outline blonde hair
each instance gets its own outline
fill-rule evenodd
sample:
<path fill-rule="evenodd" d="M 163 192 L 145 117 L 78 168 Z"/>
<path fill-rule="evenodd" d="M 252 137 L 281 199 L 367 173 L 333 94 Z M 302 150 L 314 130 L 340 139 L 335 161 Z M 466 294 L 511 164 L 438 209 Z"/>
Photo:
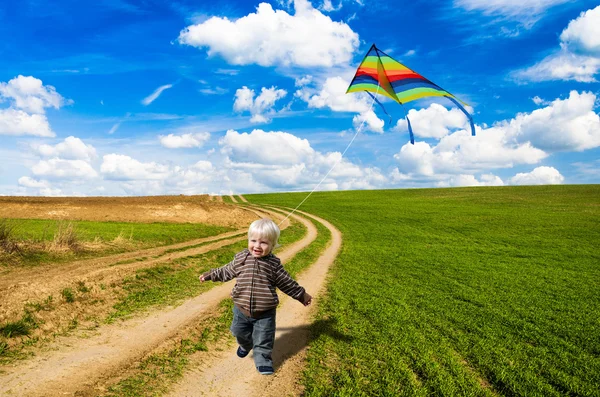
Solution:
<path fill-rule="evenodd" d="M 261 237 L 269 240 L 272 244 L 273 248 L 278 247 L 278 240 L 280 236 L 280 229 L 271 219 L 267 218 L 263 218 L 253 222 L 250 226 L 248 232 L 248 240 L 253 236 Z"/>

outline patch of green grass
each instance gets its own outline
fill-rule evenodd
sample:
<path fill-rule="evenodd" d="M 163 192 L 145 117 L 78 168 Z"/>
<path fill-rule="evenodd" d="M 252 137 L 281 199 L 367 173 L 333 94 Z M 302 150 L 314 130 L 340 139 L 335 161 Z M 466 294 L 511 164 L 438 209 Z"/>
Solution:
<path fill-rule="evenodd" d="M 18 244 L 20 248 L 18 258 L 13 258 L 5 263 L 33 266 L 43 263 L 57 263 L 115 253 L 136 249 L 167 245 L 212 236 L 234 230 L 234 228 L 201 224 L 183 223 L 140 223 L 84 221 L 70 222 L 66 227 L 64 222 L 52 220 L 34 219 L 9 219 L 3 221 L 5 225 L 11 225 L 4 228 L 10 232 L 10 239 L 4 239 L 12 245 Z M 71 246 L 76 243 L 77 248 L 76 252 L 54 252 L 40 248 L 36 248 L 36 244 L 49 244 L 58 237 L 60 237 L 58 242 Z M 87 251 L 82 248 L 82 244 L 100 241 L 105 244 L 105 248 L 99 251 Z M 117 244 L 112 242 L 126 239 L 129 245 Z"/>
<path fill-rule="evenodd" d="M 94 241 L 97 237 L 103 241 L 111 241 L 120 236 L 130 237 L 135 241 L 156 245 L 172 244 L 193 239 L 207 237 L 234 230 L 234 228 L 194 223 L 165 223 L 159 222 L 151 223 L 106 222 L 90 221 L 73 221 L 81 241 Z M 14 238 L 21 240 L 44 241 L 51 241 L 62 224 L 54 220 L 34 219 L 12 219 L 19 227 L 14 230 Z"/>
<path fill-rule="evenodd" d="M 379 395 L 410 396 L 441 395 L 482 396 L 501 395 L 557 396 L 570 395 L 595 396 L 600 382 L 600 248 L 600 185 L 395 190 L 389 191 L 315 192 L 301 209 L 331 221 L 342 231 L 344 240 L 341 252 L 332 270 L 327 296 L 320 302 L 318 320 L 330 324 L 327 333 L 314 329 L 304 379 L 307 396 L 356 396 Z M 250 202 L 295 207 L 307 194 L 245 195 Z"/>
<path fill-rule="evenodd" d="M 65 300 L 67 303 L 71 303 L 75 302 L 75 294 L 71 288 L 66 288 L 61 291 L 61 295 Z"/>
<path fill-rule="evenodd" d="M 79 291 L 81 293 L 86 293 L 90 292 L 90 288 L 86 286 L 84 282 L 83 281 L 79 281 L 75 284 L 77 285 L 77 291 Z"/>
<path fill-rule="evenodd" d="M 11 254 L 19 251 L 19 247 L 17 242 L 15 238 L 17 225 L 14 220 L 10 220 L 2 218 L 0 221 L 0 251 L 3 251 L 4 253 Z"/>
<path fill-rule="evenodd" d="M 1 335 L 7 338 L 15 337 L 20 336 L 25 336 L 29 335 L 31 329 L 31 325 L 24 320 L 18 320 L 18 321 L 6 323 L 0 327 L 0 335 Z"/>
<path fill-rule="evenodd" d="M 8 343 L 0 340 L 0 357 L 5 356 L 9 349 Z"/>

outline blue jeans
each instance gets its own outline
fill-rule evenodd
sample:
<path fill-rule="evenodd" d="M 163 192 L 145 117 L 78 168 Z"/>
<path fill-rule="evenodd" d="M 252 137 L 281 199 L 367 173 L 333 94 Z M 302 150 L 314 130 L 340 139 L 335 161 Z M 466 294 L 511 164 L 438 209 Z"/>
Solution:
<path fill-rule="evenodd" d="M 272 357 L 272 352 L 275 338 L 276 320 L 276 309 L 269 310 L 260 316 L 260 318 L 253 318 L 245 316 L 234 304 L 233 313 L 233 320 L 230 329 L 232 333 L 236 338 L 238 343 L 244 350 L 249 351 L 254 348 L 254 360 L 256 367 L 263 366 L 273 366 Z"/>

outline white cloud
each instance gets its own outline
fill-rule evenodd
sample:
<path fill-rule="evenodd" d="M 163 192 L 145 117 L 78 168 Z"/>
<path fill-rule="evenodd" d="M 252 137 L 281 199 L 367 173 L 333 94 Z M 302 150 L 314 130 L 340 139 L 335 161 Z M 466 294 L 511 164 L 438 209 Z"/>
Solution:
<path fill-rule="evenodd" d="M 361 113 L 353 117 L 353 126 L 357 131 L 361 126 L 366 125 L 366 129 L 378 133 L 383 133 L 384 121 L 378 118 L 375 113 L 371 110 L 367 111 L 368 112 Z"/>
<path fill-rule="evenodd" d="M 58 109 L 66 103 L 72 101 L 66 101 L 56 90 L 53 86 L 43 85 L 42 80 L 36 78 L 32 76 L 24 76 L 20 75 L 7 82 L 9 83 L 0 82 L 0 101 L 3 99 L 10 101 L 12 107 L 31 113 L 41 114 L 45 114 L 45 108 L 51 107 Z"/>
<path fill-rule="evenodd" d="M 51 157 L 75 160 L 84 160 L 89 162 L 97 157 L 95 148 L 91 145 L 84 144 L 82 140 L 73 136 L 69 136 L 62 142 L 54 146 L 43 144 L 37 147 L 36 149 L 39 154 L 45 157 Z"/>
<path fill-rule="evenodd" d="M 594 9 L 583 12 L 564 29 L 560 36 L 560 49 L 554 53 L 547 56 L 535 65 L 512 73 L 514 78 L 529 81 L 566 80 L 572 80 L 582 82 L 596 82 L 595 75 L 600 72 L 600 5 Z"/>
<path fill-rule="evenodd" d="M 213 171 L 214 169 L 212 163 L 208 161 L 200 160 L 192 166 L 191 167 L 192 170 L 204 173 Z"/>
<path fill-rule="evenodd" d="M 112 134 L 116 132 L 119 128 L 121 124 L 121 122 L 117 122 L 119 123 L 115 123 L 108 132 L 108 134 Z"/>
<path fill-rule="evenodd" d="M 337 11 L 342 8 L 342 0 L 339 0 L 339 2 L 337 6 L 334 6 L 331 0 L 323 0 L 323 2 L 320 8 L 321 9 L 327 12 Z"/>
<path fill-rule="evenodd" d="M 40 188 L 39 194 L 40 196 L 49 197 L 56 197 L 65 196 L 61 189 L 46 188 L 42 188 L 41 190 Z"/>
<path fill-rule="evenodd" d="M 227 75 L 234 76 L 239 74 L 239 70 L 237 69 L 231 69 L 219 68 L 214 71 L 216 72 L 214 73 Z"/>
<path fill-rule="evenodd" d="M 260 160 L 263 164 L 278 165 L 287 165 L 300 163 L 304 159 L 314 156 L 315 153 L 307 139 L 301 139 L 288 133 L 282 132 L 266 132 L 262 130 L 255 130 L 250 133 L 239 133 L 233 130 L 229 130 L 226 134 L 219 142 L 222 147 L 222 153 L 226 154 L 231 157 L 235 158 L 237 162 L 252 162 Z M 265 155 L 267 148 L 269 154 Z"/>
<path fill-rule="evenodd" d="M 255 12 L 236 20 L 231 20 L 226 17 L 212 17 L 201 23 L 189 26 L 180 33 L 178 42 L 200 48 L 207 47 L 209 56 L 221 55 L 231 64 L 239 65 L 256 64 L 267 66 L 279 65 L 308 67 L 321 66 L 329 67 L 349 62 L 359 44 L 358 35 L 345 23 L 332 21 L 330 17 L 324 15 L 313 7 L 307 0 L 294 0 L 296 14 L 292 16 L 283 10 L 274 10 L 269 3 L 260 3 Z"/>
<path fill-rule="evenodd" d="M 72 101 L 67 101 L 59 94 L 58 94 L 53 86 L 43 85 L 41 80 L 31 76 L 25 76 L 19 75 L 6 83 L 0 81 L 0 102 L 9 101 L 9 107 L 4 109 L 0 109 L 0 135 L 31 135 L 45 137 L 54 137 L 55 133 L 51 129 L 45 114 L 45 109 L 51 107 L 58 109 L 63 105 L 72 103 Z"/>
<path fill-rule="evenodd" d="M 295 95 L 307 102 L 310 108 L 328 108 L 337 112 L 358 112 L 362 113 L 367 112 L 370 108 L 369 104 L 372 102 L 362 95 L 352 95 L 346 94 L 349 83 L 341 77 L 337 76 L 328 78 L 326 80 L 318 93 L 315 93 L 310 90 L 298 90 Z"/>
<path fill-rule="evenodd" d="M 302 87 L 309 84 L 313 81 L 313 77 L 310 75 L 305 75 L 305 76 L 298 78 L 295 79 L 295 86 L 298 87 Z"/>
<path fill-rule="evenodd" d="M 147 106 L 157 99 L 162 93 L 164 91 L 168 89 L 173 87 L 173 85 L 172 84 L 168 84 L 159 87 L 151 94 L 142 100 L 141 103 L 146 106 Z"/>
<path fill-rule="evenodd" d="M 19 185 L 30 188 L 49 188 L 50 186 L 49 182 L 44 180 L 38 180 L 25 176 L 20 178 L 19 177 L 18 183 Z"/>
<path fill-rule="evenodd" d="M 260 94 L 255 98 L 255 91 L 244 86 L 236 91 L 233 109 L 237 112 L 249 111 L 252 116 L 250 121 L 254 123 L 265 123 L 270 121 L 268 115 L 273 113 L 273 108 L 276 101 L 286 96 L 288 91 L 274 87 L 268 88 L 263 87 Z"/>
<path fill-rule="evenodd" d="M 52 158 L 54 159 L 40 161 L 32 167 L 33 174 L 37 176 L 41 176 L 53 179 L 91 179 L 97 177 L 97 173 L 88 162 L 81 160 L 65 160 L 57 158 Z"/>
<path fill-rule="evenodd" d="M 593 55 L 600 56 L 600 6 L 597 6 L 596 8 L 582 12 L 579 17 L 571 21 L 565 30 L 561 34 L 560 39 L 563 46 L 574 52 Z"/>
<path fill-rule="evenodd" d="M 314 150 L 306 139 L 301 139 L 286 132 L 267 132 L 260 130 L 255 130 L 250 133 L 239 133 L 231 129 L 219 143 L 222 147 L 221 152 L 227 156 L 225 166 L 231 171 L 235 170 L 249 177 L 258 185 L 268 190 L 281 188 L 290 189 L 312 190 L 334 165 L 336 165 L 327 178 L 319 188 L 325 190 L 342 188 L 347 189 L 357 189 L 374 188 L 384 186 L 386 179 L 377 168 L 363 167 L 353 164 L 346 159 L 341 159 L 341 154 L 337 152 L 327 153 L 321 153 Z"/>
<path fill-rule="evenodd" d="M 501 178 L 492 174 L 482 174 L 479 181 L 474 175 L 465 174 L 461 174 L 448 177 L 448 178 L 441 181 L 436 184 L 437 187 L 456 187 L 479 186 L 504 186 L 504 183 Z"/>
<path fill-rule="evenodd" d="M 549 103 L 549 102 L 543 99 L 538 96 L 534 96 L 536 97 L 531 98 L 534 103 L 539 106 L 540 105 L 548 105 Z"/>
<path fill-rule="evenodd" d="M 436 145 L 432 146 L 425 142 L 417 142 L 413 145 L 405 144 L 394 157 L 398 164 L 398 175 L 434 177 L 441 174 L 470 174 L 474 171 L 482 171 L 500 168 L 509 168 L 519 164 L 537 164 L 551 152 L 562 151 L 578 151 L 600 147 L 600 117 L 594 111 L 596 96 L 590 92 L 579 93 L 572 91 L 567 99 L 556 99 L 544 108 L 537 109 L 530 113 L 521 113 L 512 119 L 500 122 L 489 128 L 477 128 L 477 137 L 471 137 L 467 130 L 463 129 L 442 137 Z M 422 116 L 428 115 L 432 120 L 437 117 L 435 112 L 427 113 L 420 111 Z"/>
<path fill-rule="evenodd" d="M 25 176 L 18 179 L 18 184 L 23 187 L 27 190 L 21 194 L 25 195 L 29 195 L 44 196 L 49 197 L 64 196 L 63 191 L 59 188 L 53 188 L 50 183 L 46 180 L 38 180 Z"/>
<path fill-rule="evenodd" d="M 0 135 L 31 135 L 43 137 L 54 137 L 55 135 L 51 128 L 45 115 L 41 114 L 30 114 L 18 109 L 6 108 L 8 109 L 0 109 Z"/>
<path fill-rule="evenodd" d="M 545 11 L 554 6 L 569 2 L 571 0 L 534 0 L 528 1 L 506 0 L 454 0 L 454 5 L 470 11 L 479 11 L 485 15 L 519 21 L 524 27 L 529 28 L 539 20 Z"/>
<path fill-rule="evenodd" d="M 596 80 L 594 76 L 600 71 L 600 58 L 575 54 L 562 50 L 554 54 L 548 56 L 538 63 L 528 68 L 521 70 L 512 73 L 512 76 L 518 80 L 522 80 L 536 82 L 552 80 L 572 80 L 580 82 L 595 82 Z"/>
<path fill-rule="evenodd" d="M 468 124 L 467 116 L 460 110 L 454 107 L 450 110 L 439 104 L 433 103 L 427 108 L 416 110 L 411 108 L 408 112 L 408 116 L 410 120 L 414 135 L 423 138 L 434 138 L 439 139 L 449 134 L 453 130 L 461 128 L 466 128 Z M 403 132 L 408 130 L 406 119 L 401 119 L 397 121 L 396 129 Z"/>
<path fill-rule="evenodd" d="M 519 114 L 511 121 L 503 124 L 502 128 L 506 130 L 521 142 L 530 141 L 534 146 L 547 151 L 568 151 L 573 150 L 580 151 L 600 146 L 600 117 L 594 111 L 596 96 L 590 92 L 579 93 L 575 91 L 571 91 L 568 98 L 563 100 L 559 99 L 554 100 L 549 106 L 536 110 L 528 114 Z"/>
<path fill-rule="evenodd" d="M 206 132 L 200 132 L 198 133 L 188 133 L 180 135 L 170 134 L 166 136 L 159 136 L 160 141 L 162 146 L 173 149 L 174 148 L 191 148 L 195 147 L 199 148 L 203 146 L 210 138 L 210 133 Z"/>
<path fill-rule="evenodd" d="M 225 88 L 220 87 L 216 86 L 218 87 L 211 88 L 207 88 L 199 89 L 198 92 L 199 92 L 206 95 L 223 95 L 229 92 L 229 90 Z"/>
<path fill-rule="evenodd" d="M 337 76 L 327 78 L 319 90 L 304 86 L 295 92 L 295 97 L 299 98 L 306 102 L 310 108 L 318 108 L 316 109 L 328 108 L 336 112 L 356 112 L 360 113 L 353 118 L 353 124 L 356 129 L 364 122 L 368 130 L 379 133 L 383 133 L 384 121 L 378 118 L 373 109 L 373 105 L 374 101 L 362 95 L 357 95 L 345 94 L 348 87 L 348 81 L 341 77 Z M 308 84 L 310 80 L 303 80 L 303 85 Z"/>
<path fill-rule="evenodd" d="M 512 119 L 500 122 L 488 128 L 477 127 L 477 137 L 471 137 L 466 128 L 443 136 L 435 146 L 423 141 L 404 145 L 394 157 L 398 165 L 397 170 L 391 174 L 390 179 L 396 183 L 427 180 L 441 186 L 457 186 L 500 185 L 502 180 L 495 176 L 487 177 L 485 173 L 478 179 L 472 174 L 500 168 L 508 168 L 522 164 L 537 164 L 551 153 L 558 151 L 578 151 L 600 147 L 600 117 L 594 111 L 597 96 L 588 92 L 579 93 L 572 91 L 567 99 L 557 99 L 551 102 L 537 101 L 548 105 L 529 113 L 521 113 Z M 560 183 L 562 177 L 544 167 L 539 167 L 535 173 L 516 176 L 509 183 L 533 183 L 530 179 L 534 177 L 545 183 Z M 421 111 L 420 115 L 434 119 L 439 118 L 435 112 L 427 113 Z"/>
<path fill-rule="evenodd" d="M 431 146 L 425 142 L 417 142 L 413 145 L 409 143 L 405 144 L 394 157 L 398 163 L 400 172 L 432 177 L 437 174 L 460 174 L 499 168 L 509 168 L 517 164 L 536 164 L 548 155 L 545 152 L 532 146 L 529 142 L 523 143 L 518 143 L 506 128 L 495 126 L 487 129 L 477 129 L 477 137 L 472 137 L 467 130 L 461 130 L 442 138 L 436 146 Z"/>
<path fill-rule="evenodd" d="M 559 171 L 552 167 L 542 166 L 536 168 L 529 173 L 519 173 L 510 179 L 510 183 L 516 185 L 535 185 L 558 184 L 563 184 L 564 178 Z"/>
<path fill-rule="evenodd" d="M 115 180 L 165 180 L 170 174 L 170 170 L 168 166 L 152 162 L 148 163 L 144 163 L 125 155 L 121 155 L 113 154 L 104 155 L 100 171 L 104 175 L 106 179 Z"/>

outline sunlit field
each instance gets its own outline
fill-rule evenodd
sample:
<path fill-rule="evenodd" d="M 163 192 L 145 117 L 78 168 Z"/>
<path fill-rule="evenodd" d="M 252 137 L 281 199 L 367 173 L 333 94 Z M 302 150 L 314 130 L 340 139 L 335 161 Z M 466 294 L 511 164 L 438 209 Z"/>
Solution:
<path fill-rule="evenodd" d="M 304 374 L 307 395 L 411 395 L 444 395 L 453 396 L 508 395 L 549 396 L 568 395 L 589 396 L 600 395 L 600 253 L 600 185 L 566 186 L 474 188 L 336 192 L 315 193 L 302 205 L 302 210 L 321 216 L 335 224 L 343 234 L 343 248 L 331 273 L 327 296 L 319 302 L 320 307 L 308 354 L 309 364 Z M 305 197 L 306 193 L 245 196 L 250 202 L 294 207 Z"/>

